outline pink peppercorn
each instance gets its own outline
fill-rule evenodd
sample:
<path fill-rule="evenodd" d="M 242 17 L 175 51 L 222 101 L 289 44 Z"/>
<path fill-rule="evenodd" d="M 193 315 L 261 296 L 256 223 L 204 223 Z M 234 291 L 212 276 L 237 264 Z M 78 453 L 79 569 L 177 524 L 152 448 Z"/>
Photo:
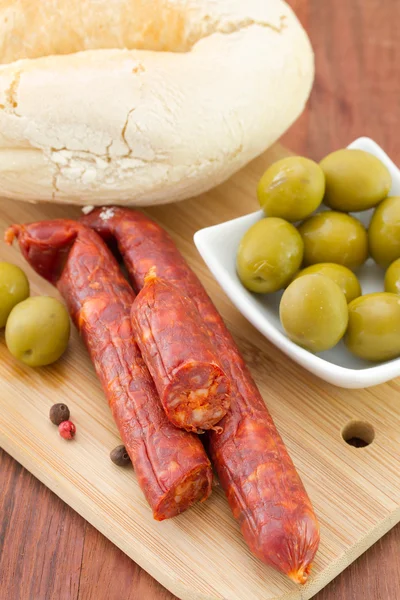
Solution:
<path fill-rule="evenodd" d="M 61 422 L 58 428 L 60 436 L 65 439 L 70 440 L 74 438 L 76 432 L 76 428 L 74 424 L 70 421 L 64 421 L 62 422 Z"/>

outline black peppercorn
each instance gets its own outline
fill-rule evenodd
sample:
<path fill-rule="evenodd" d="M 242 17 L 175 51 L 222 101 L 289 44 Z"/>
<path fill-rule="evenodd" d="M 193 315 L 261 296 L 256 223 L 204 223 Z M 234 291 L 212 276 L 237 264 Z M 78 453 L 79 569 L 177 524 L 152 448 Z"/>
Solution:
<path fill-rule="evenodd" d="M 61 403 L 59 403 L 52 406 L 50 410 L 49 417 L 52 423 L 58 426 L 63 422 L 69 420 L 70 416 L 70 412 L 68 406 Z"/>
<path fill-rule="evenodd" d="M 118 466 L 125 466 L 129 464 L 130 464 L 131 460 L 124 446 L 123 445 L 119 445 L 111 451 L 110 456 L 112 462 Z"/>

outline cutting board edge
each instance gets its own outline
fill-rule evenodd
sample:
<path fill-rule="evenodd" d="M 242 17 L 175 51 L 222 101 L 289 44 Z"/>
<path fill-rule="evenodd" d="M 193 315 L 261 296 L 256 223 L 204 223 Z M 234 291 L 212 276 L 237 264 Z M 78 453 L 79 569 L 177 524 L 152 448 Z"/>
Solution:
<path fill-rule="evenodd" d="M 347 550 L 342 553 L 335 561 L 331 562 L 327 568 L 318 574 L 315 578 L 310 580 L 310 582 L 299 597 L 298 600 L 310 600 L 331 582 L 351 564 L 400 522 L 400 504 L 394 511 L 389 513 L 368 532 L 368 534 L 362 537 Z M 287 598 L 284 596 L 273 600 L 292 600 L 292 598 Z"/>
<path fill-rule="evenodd" d="M 155 579 L 172 593 L 182 600 L 225 600 L 222 596 L 218 595 L 214 596 L 199 594 L 193 595 L 193 589 L 188 590 L 188 588 L 175 579 L 166 575 L 165 571 L 158 570 L 151 562 L 146 560 L 141 553 L 137 555 L 128 548 L 124 547 L 124 544 L 119 542 L 118 536 L 114 536 L 111 528 L 106 527 L 104 521 L 96 518 L 96 514 L 95 510 L 85 509 L 93 502 L 87 498 L 87 504 L 82 503 L 72 494 L 69 496 L 67 487 L 62 486 L 64 481 L 62 478 L 58 481 L 54 478 L 47 478 L 40 468 L 36 468 L 35 460 L 29 461 L 29 453 L 20 452 L 12 444 L 10 437 L 6 435 L 0 437 L 0 447 L 64 502 L 88 522 Z"/>
<path fill-rule="evenodd" d="M 247 341 L 252 340 L 253 329 L 249 330 L 248 340 L 243 332 L 248 325 L 226 299 L 218 285 L 209 274 L 193 246 L 192 237 L 196 230 L 205 226 L 205 220 L 209 226 L 239 216 L 257 209 L 255 204 L 249 205 L 259 176 L 269 164 L 287 154 L 284 148 L 276 145 L 263 156 L 257 159 L 246 168 L 243 179 L 242 171 L 214 191 L 205 194 L 201 199 L 189 200 L 176 204 L 149 208 L 149 214 L 169 231 L 188 260 L 207 281 L 207 290 L 215 300 L 221 313 L 241 341 L 247 360 L 255 359 L 252 368 L 261 386 L 266 374 L 260 366 L 259 355 L 271 357 L 271 349 L 268 343 L 256 333 L 258 341 L 252 348 L 246 346 Z M 59 497 L 66 502 L 121 549 L 168 589 L 182 600 L 231 600 L 238 597 L 237 588 L 225 587 L 225 582 L 211 579 L 208 573 L 204 571 L 204 582 L 209 585 L 197 593 L 191 588 L 190 563 L 188 569 L 180 571 L 162 563 L 163 558 L 153 549 L 149 550 L 142 536 L 139 541 L 133 536 L 124 535 L 122 529 L 114 530 L 108 518 L 109 514 L 89 496 L 79 496 L 82 492 L 78 481 L 65 480 L 65 475 L 53 469 L 41 472 L 34 449 L 26 446 L 17 446 L 21 439 L 13 436 L 15 432 L 8 430 L 7 443 L 2 444 L 0 431 L 0 445 Z M 245 568 L 240 572 L 239 579 L 241 584 L 253 586 L 251 598 L 259 598 L 264 597 L 263 589 L 270 600 L 309 600 L 400 520 L 400 506 L 389 511 L 393 505 L 383 502 L 386 515 L 370 531 L 366 531 L 368 523 L 364 517 L 370 516 L 366 488 L 362 489 L 365 512 L 360 513 L 353 497 L 351 503 L 347 503 L 345 494 L 352 490 L 346 468 L 346 462 L 336 456 L 339 466 L 336 476 L 343 473 L 347 487 L 341 487 L 335 501 L 328 505 L 335 510 L 332 522 L 336 522 L 336 529 L 346 529 L 346 520 L 335 518 L 341 515 L 343 510 L 343 517 L 362 530 L 361 538 L 352 546 L 340 553 L 340 549 L 346 544 L 346 537 L 334 535 L 333 548 L 329 546 L 331 529 L 324 507 L 320 504 L 320 521 L 325 527 L 322 548 L 327 557 L 334 552 L 335 556 L 331 558 L 325 570 L 317 573 L 305 587 L 299 588 L 282 578 L 282 585 L 275 586 L 274 590 L 283 587 L 282 592 L 272 593 L 268 590 L 269 580 L 268 576 L 263 577 L 262 565 L 260 562 L 261 583 L 247 580 Z M 282 433 L 286 432 L 280 406 L 295 408 L 293 402 L 282 402 L 282 395 L 297 393 L 297 382 L 299 378 L 299 389 L 304 391 L 304 383 L 307 383 L 307 392 L 306 405 L 310 411 L 306 418 L 313 421 L 313 426 L 318 428 L 318 440 L 328 447 L 330 439 L 330 431 L 327 423 L 335 423 L 336 430 L 341 427 L 340 421 L 334 419 L 332 410 L 338 411 L 339 415 L 347 417 L 349 413 L 342 400 L 346 398 L 346 393 L 332 392 L 330 386 L 313 378 L 309 389 L 310 375 L 287 358 L 277 356 L 277 365 L 281 358 L 285 359 L 285 381 L 295 377 L 296 388 L 278 383 L 283 372 L 278 368 L 276 377 L 272 377 L 268 384 L 268 396 L 271 408 L 276 410 L 276 418 L 280 416 Z M 4 226 L 14 222 L 36 221 L 45 218 L 70 218 L 79 214 L 78 207 L 56 205 L 46 205 L 41 213 L 41 205 L 17 203 L 4 205 Z M 359 418 L 364 417 L 368 421 L 377 417 L 383 423 L 382 418 L 390 418 L 392 409 L 398 413 L 398 405 L 389 406 L 387 383 L 383 393 L 384 403 L 366 402 L 365 409 L 358 390 L 351 393 L 351 399 L 355 401 L 359 411 Z M 302 453 L 302 443 L 297 448 L 293 448 L 294 459 L 298 459 L 304 474 L 310 461 L 319 467 L 325 465 L 325 452 L 314 452 L 314 447 L 306 447 L 306 453 Z M 386 465 L 382 463 L 382 471 L 390 476 L 383 484 L 381 471 L 372 472 L 370 476 L 376 475 L 376 481 L 371 483 L 371 487 L 382 491 L 382 486 L 394 482 L 397 499 L 399 487 L 399 477 L 387 472 Z M 365 485 L 366 480 L 364 474 L 365 465 L 362 460 L 356 460 L 358 468 L 358 481 L 356 487 Z M 326 420 L 325 415 L 315 411 L 317 399 L 320 393 L 321 404 L 329 408 L 330 420 Z M 36 274 L 31 273 L 30 277 L 36 293 L 43 293 Z M 17 252 L 11 255 L 11 249 L 7 248 L 7 255 L 14 258 L 16 263 L 26 267 Z M 376 498 L 371 507 L 373 519 L 381 502 Z M 22 379 L 16 387 L 26 393 L 31 393 Z M 233 326 L 236 319 L 241 319 L 240 332 Z M 165 542 L 165 536 L 157 534 L 154 528 L 154 537 Z M 141 555 L 133 556 L 137 541 Z M 48 450 L 47 442 L 45 447 L 40 446 L 45 455 Z M 38 430 L 42 435 L 43 427 L 37 422 Z M 201 201 L 201 210 L 198 217 L 196 211 Z M 274 582 L 281 581 L 277 573 L 274 577 Z M 227 588 L 236 590 L 231 593 L 224 592 Z M 359 522 L 353 520 L 358 515 L 362 518 Z M 218 558 L 224 560 L 224 554 L 220 552 Z M 101 430 L 94 440 L 101 439 Z M 68 455 L 62 457 L 68 465 Z M 310 405 L 309 395 L 315 399 Z M 220 201 L 229 197 L 229 203 Z M 56 392 L 54 379 L 52 389 Z M 351 533 L 349 539 L 353 539 L 355 534 Z M 151 562 L 152 557 L 156 559 L 155 564 Z M 395 390 L 391 390 L 392 395 L 396 396 Z M 317 470 L 311 469 L 315 476 Z M 59 401 L 65 401 L 64 395 Z M 230 513 L 226 504 L 226 513 Z M 94 476 L 94 483 L 99 483 Z M 122 503 L 125 498 L 118 498 Z M 99 518 L 100 527 L 96 526 Z M 121 521 L 116 523 L 121 528 Z M 135 513 L 131 516 L 135 521 Z M 325 506 L 325 500 L 320 500 Z M 242 593 L 241 598 L 247 597 Z M 396 474 L 398 469 L 396 461 Z"/>
<path fill-rule="evenodd" d="M 116 546 L 162 585 L 181 600 L 228 600 L 219 595 L 204 594 L 187 587 L 164 571 L 157 569 L 151 561 L 144 559 L 142 554 L 137 555 L 124 545 L 101 520 L 97 520 L 95 510 L 86 510 L 86 506 L 75 499 L 73 494 L 69 497 L 68 490 L 61 485 L 56 485 L 56 479 L 48 478 L 37 468 L 34 460 L 29 461 L 29 453 L 19 453 L 17 447 L 13 447 L 11 438 L 5 434 L 4 439 L 0 437 L 0 446 L 11 456 L 57 496 L 74 510 L 107 538 Z M 271 600 L 310 600 L 391 529 L 400 522 L 400 505 L 395 510 L 387 515 L 369 531 L 367 535 L 361 538 L 314 578 L 304 587 L 296 589 L 275 597 Z"/>

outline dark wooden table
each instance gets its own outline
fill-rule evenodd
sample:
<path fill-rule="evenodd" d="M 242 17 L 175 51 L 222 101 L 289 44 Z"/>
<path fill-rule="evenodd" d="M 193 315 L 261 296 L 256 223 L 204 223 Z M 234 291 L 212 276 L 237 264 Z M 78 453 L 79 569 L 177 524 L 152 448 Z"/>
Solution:
<path fill-rule="evenodd" d="M 295 151 L 318 159 L 333 149 L 340 148 L 360 135 L 368 135 L 381 144 L 396 162 L 400 165 L 400 141 L 399 128 L 400 106 L 400 39 L 399 34 L 400 0 L 289 0 L 310 34 L 316 53 L 317 75 L 313 93 L 306 112 L 283 139 L 284 143 Z M 0 450 L 0 600 L 173 600 L 173 596 L 162 587 L 5 453 Z M 315 600 L 398 600 L 400 596 L 400 525 L 388 534 L 317 596 Z"/>

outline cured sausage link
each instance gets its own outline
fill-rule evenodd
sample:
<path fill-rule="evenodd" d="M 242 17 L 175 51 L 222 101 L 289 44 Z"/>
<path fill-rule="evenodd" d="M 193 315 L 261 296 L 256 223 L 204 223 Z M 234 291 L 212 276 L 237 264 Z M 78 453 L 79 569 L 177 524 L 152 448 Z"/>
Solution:
<path fill-rule="evenodd" d="M 200 433 L 204 430 L 214 428 L 226 413 L 230 405 L 229 393 L 230 389 L 229 382 L 222 369 L 206 328 L 193 302 L 181 293 L 175 285 L 156 276 L 155 270 L 151 269 L 145 279 L 145 284 L 133 304 L 131 315 L 137 342 L 154 381 L 167 416 L 173 424 L 186 430 Z"/>
<path fill-rule="evenodd" d="M 231 409 L 219 424 L 223 430 L 221 434 L 209 431 L 208 441 L 211 458 L 234 515 L 252 552 L 266 563 L 286 574 L 295 582 L 306 583 L 319 543 L 319 526 L 307 493 L 271 417 L 235 343 L 218 312 L 197 277 L 189 267 L 171 239 L 163 229 L 140 212 L 118 208 L 96 209 L 84 218 L 83 222 L 92 227 L 107 240 L 115 237 L 134 286 L 138 289 L 143 287 L 146 274 L 151 267 L 155 267 L 158 275 L 174 284 L 195 303 L 200 314 L 209 331 L 223 368 L 231 383 Z"/>
<path fill-rule="evenodd" d="M 204 501 L 210 494 L 212 477 L 211 466 L 199 438 L 173 426 L 165 415 L 149 372 L 134 341 L 130 313 L 135 296 L 113 257 L 99 236 L 93 231 L 73 221 L 59 220 L 11 227 L 5 237 L 10 244 L 16 236 L 22 252 L 29 263 L 38 273 L 55 284 L 65 300 L 72 318 L 81 334 L 101 382 L 123 442 L 131 458 L 139 483 L 152 509 L 155 520 L 162 520 L 177 515 L 198 501 Z"/>

